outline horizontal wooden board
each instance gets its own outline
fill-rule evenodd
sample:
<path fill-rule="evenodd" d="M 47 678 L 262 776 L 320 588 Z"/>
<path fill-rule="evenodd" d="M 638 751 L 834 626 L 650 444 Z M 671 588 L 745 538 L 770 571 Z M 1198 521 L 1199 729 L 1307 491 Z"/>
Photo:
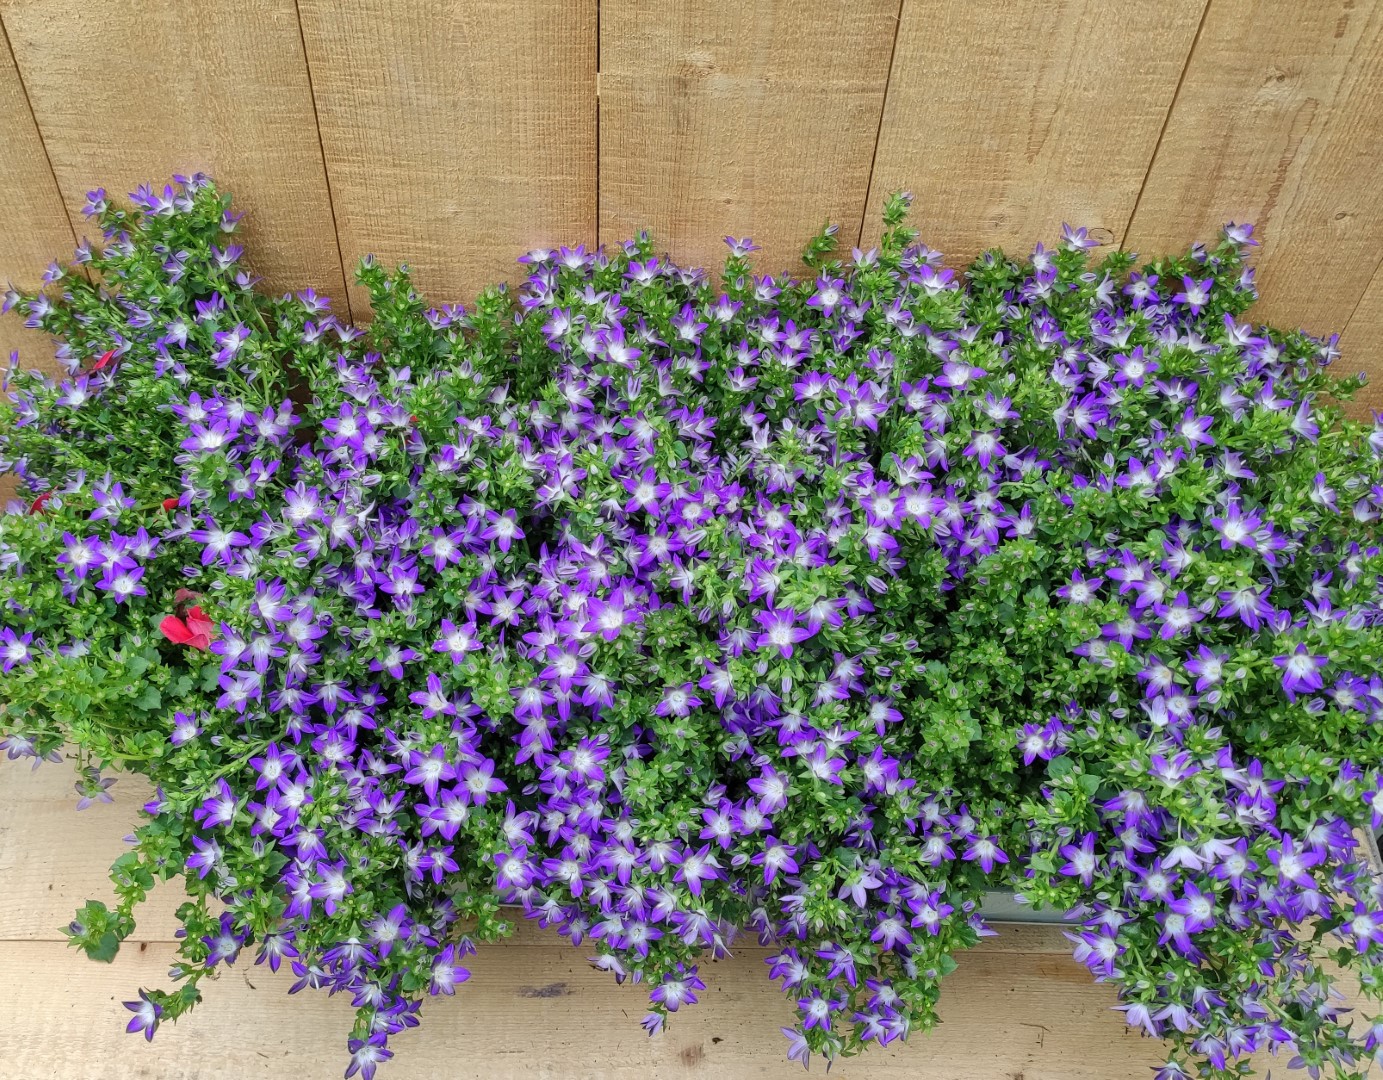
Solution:
<path fill-rule="evenodd" d="M 173 951 L 177 886 L 163 885 L 112 965 L 94 963 L 67 947 L 57 929 L 86 897 L 110 899 L 103 869 L 119 852 L 148 788 L 126 776 L 113 789 L 117 801 L 75 813 L 70 764 L 29 768 L 0 762 L 0 1015 L 20 1020 L 0 1026 L 0 1080 L 179 1078 L 336 1078 L 344 1064 L 344 1037 L 352 1013 L 347 1002 L 310 991 L 287 999 L 288 970 L 275 976 L 245 959 L 204 988 L 205 1001 L 193 1014 L 159 1034 L 152 1046 L 120 1033 L 128 1014 L 119 1006 L 142 986 L 164 986 Z M 778 1029 L 792 1020 L 792 1005 L 767 981 L 764 961 L 771 951 L 746 940 L 731 959 L 702 965 L 708 988 L 699 1005 L 678 1015 L 665 1036 L 650 1041 L 637 1026 L 647 1004 L 640 987 L 619 986 L 587 965 L 590 948 L 573 946 L 525 921 L 511 940 L 483 948 L 470 964 L 474 977 L 451 999 L 428 1004 L 422 1029 L 396 1040 L 392 1076 L 497 1078 L 590 1076 L 615 1080 L 689 1076 L 720 1078 L 793 1076 Z M 1143 1080 L 1165 1057 L 1162 1045 L 1132 1033 L 1111 1010 L 1116 997 L 1072 959 L 1056 927 L 1003 926 L 996 937 L 959 956 L 959 969 L 944 983 L 939 1029 L 836 1065 L 830 1075 L 863 1080 Z"/>

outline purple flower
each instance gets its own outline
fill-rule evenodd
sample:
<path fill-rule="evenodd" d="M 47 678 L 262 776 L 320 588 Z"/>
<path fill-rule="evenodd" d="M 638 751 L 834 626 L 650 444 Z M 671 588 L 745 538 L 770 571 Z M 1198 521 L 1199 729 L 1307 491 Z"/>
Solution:
<path fill-rule="evenodd" d="M 1213 416 L 1197 416 L 1194 407 L 1188 406 L 1185 410 L 1181 421 L 1178 425 L 1176 430 L 1193 448 L 1198 445 L 1211 446 L 1215 445 L 1215 439 L 1208 434 L 1214 422 Z"/>
<path fill-rule="evenodd" d="M 963 857 L 963 861 L 977 861 L 984 872 L 987 874 L 992 872 L 996 863 L 1008 864 L 1009 860 L 1007 856 L 998 845 L 995 837 L 977 837 L 971 839 L 967 844 Z"/>
<path fill-rule="evenodd" d="M 1299 643 L 1289 655 L 1273 657 L 1273 665 L 1282 670 L 1282 686 L 1289 699 L 1295 701 L 1298 694 L 1323 689 L 1324 683 L 1321 673 L 1328 664 L 1328 656 L 1313 654 L 1305 643 Z"/>
<path fill-rule="evenodd" d="M 516 540 L 524 538 L 526 534 L 518 525 L 517 513 L 511 509 L 501 512 L 487 511 L 487 525 L 480 535 L 482 539 L 494 541 L 502 552 L 509 552 L 512 544 Z"/>
<path fill-rule="evenodd" d="M 795 645 L 807 640 L 813 635 L 808 627 L 798 625 L 799 617 L 796 611 L 790 607 L 782 609 L 754 612 L 754 618 L 764 630 L 756 637 L 755 648 L 759 649 L 776 648 L 782 657 L 789 657 L 793 655 Z"/>
<path fill-rule="evenodd" d="M 1164 640 L 1178 636 L 1206 617 L 1205 611 L 1191 603 L 1186 592 L 1181 590 L 1169 603 L 1157 603 L 1153 605 L 1153 612 L 1163 621 L 1158 636 Z"/>
<path fill-rule="evenodd" d="M 408 770 L 403 778 L 405 783 L 421 785 L 428 798 L 435 799 L 441 782 L 455 779 L 458 774 L 457 766 L 447 761 L 447 749 L 440 744 L 436 744 L 425 754 L 418 751 L 410 751 L 408 757 Z"/>
<path fill-rule="evenodd" d="M 1088 605 L 1097 599 L 1097 592 L 1105 580 L 1101 577 L 1095 577 L 1087 580 L 1078 567 L 1073 571 L 1069 582 L 1056 590 L 1056 595 L 1062 599 L 1076 605 Z"/>
<path fill-rule="evenodd" d="M 124 1007 L 134 1014 L 125 1029 L 130 1033 L 142 1033 L 147 1041 L 152 1041 L 153 1036 L 158 1027 L 164 1010 L 162 1006 L 151 999 L 147 991 L 140 989 L 138 1000 L 123 1003 Z"/>
<path fill-rule="evenodd" d="M 665 688 L 661 699 L 654 709 L 656 715 L 665 717 L 670 716 L 685 718 L 696 708 L 703 704 L 701 700 L 692 693 L 693 685 L 690 681 L 679 686 Z"/>
<path fill-rule="evenodd" d="M 1083 886 L 1091 888 L 1099 864 L 1095 851 L 1096 837 L 1094 833 L 1085 833 L 1079 845 L 1065 845 L 1060 848 L 1060 855 L 1068 861 L 1060 868 L 1061 875 L 1078 878 Z"/>
<path fill-rule="evenodd" d="M 1208 303 L 1215 281 L 1213 277 L 1198 280 L 1188 275 L 1184 275 L 1182 279 L 1182 291 L 1175 293 L 1171 298 L 1172 303 L 1185 304 L 1193 316 L 1198 316 Z"/>
<path fill-rule="evenodd" d="M 1183 917 L 1186 933 L 1196 933 L 1209 929 L 1215 925 L 1215 904 L 1213 896 L 1204 893 L 1191 881 L 1184 886 L 1183 896 L 1168 905 L 1169 909 Z"/>
<path fill-rule="evenodd" d="M 348 1079 L 358 1073 L 363 1080 L 373 1080 L 378 1064 L 393 1057 L 393 1052 L 387 1049 L 387 1036 L 382 1033 L 374 1033 L 364 1039 L 352 1038 L 348 1040 L 348 1048 L 350 1052 L 350 1060 L 344 1075 Z"/>
<path fill-rule="evenodd" d="M 750 861 L 753 865 L 762 867 L 764 885 L 772 885 L 779 873 L 794 874 L 801 868 L 794 857 L 797 849 L 791 845 L 784 844 L 772 836 L 765 837 L 763 850 L 751 857 Z"/>
<path fill-rule="evenodd" d="M 798 1007 L 803 1013 L 803 1031 L 816 1027 L 824 1031 L 831 1031 L 833 1014 L 844 1005 L 843 999 L 830 998 L 817 991 L 813 991 L 809 996 L 799 999 Z"/>
<path fill-rule="evenodd" d="M 684 1004 L 688 1005 L 697 1003 L 696 991 L 705 989 L 706 985 L 698 976 L 698 968 L 694 966 L 685 968 L 679 964 L 675 973 L 665 973 L 664 981 L 650 993 L 650 999 L 654 1004 L 663 1006 L 668 1012 L 676 1012 Z"/>
<path fill-rule="evenodd" d="M 1323 856 L 1318 852 L 1298 849 L 1292 837 L 1288 835 L 1283 837 L 1280 846 L 1269 849 L 1267 853 L 1268 860 L 1276 869 L 1282 880 L 1301 887 L 1313 887 L 1313 882 L 1309 871 L 1323 862 Z"/>
<path fill-rule="evenodd" d="M 4 672 L 9 672 L 16 666 L 23 666 L 31 663 L 33 655 L 30 646 L 33 640 L 33 633 L 26 633 L 21 636 L 17 635 L 11 627 L 0 628 L 0 658 L 3 662 L 0 668 Z"/>
<path fill-rule="evenodd" d="M 710 844 L 705 844 L 697 851 L 678 855 L 676 859 L 677 867 L 672 880 L 685 884 L 693 896 L 698 897 L 702 894 L 702 881 L 723 879 L 725 875 L 716 859 L 711 853 Z"/>

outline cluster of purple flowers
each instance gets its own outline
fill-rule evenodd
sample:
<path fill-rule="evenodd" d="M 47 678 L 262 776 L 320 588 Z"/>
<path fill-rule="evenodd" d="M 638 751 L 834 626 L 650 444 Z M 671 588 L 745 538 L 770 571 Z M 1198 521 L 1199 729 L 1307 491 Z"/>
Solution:
<path fill-rule="evenodd" d="M 564 248 L 527 254 L 522 287 L 484 292 L 473 307 L 426 308 L 402 274 L 362 265 L 376 316 L 368 332 L 342 325 L 312 291 L 266 299 L 223 238 L 234 217 L 204 178 L 191 178 L 122 212 L 92 193 L 108 247 L 78 253 L 117 293 L 53 272 L 64 298 L 11 296 L 33 323 L 63 337 L 69 379 L 20 378 L 2 450 L 43 503 L 0 521 L 0 558 L 17 568 L 0 612 L 11 757 L 82 738 L 94 759 L 132 764 L 160 785 L 136 838 L 140 866 L 187 875 L 179 992 L 141 992 L 129 1029 L 146 1034 L 196 1001 L 196 980 L 254 947 L 257 961 L 355 1001 L 349 1073 L 371 1077 L 426 996 L 452 994 L 474 942 L 503 934 L 505 904 L 594 952 L 598 968 L 650 986 L 649 1033 L 704 990 L 696 958 L 725 955 L 744 932 L 778 946 L 769 971 L 797 1005 L 789 1056 L 833 1058 L 930 1024 L 951 953 L 988 933 L 977 907 L 984 890 L 1005 884 L 1071 912 L 1076 957 L 1121 988 L 1128 1022 L 1223 1070 L 1259 1048 L 1290 1048 L 1304 1065 L 1347 1067 L 1379 1040 L 1340 1021 L 1318 941 L 1293 931 L 1314 920 L 1370 979 L 1383 959 L 1383 897 L 1350 830 L 1383 823 L 1383 652 L 1377 628 L 1383 437 L 1325 407 L 1334 343 L 1238 322 L 1253 297 L 1250 226 L 1136 273 L 1122 252 L 1093 265 L 1084 229 L 1021 264 L 988 253 L 962 279 L 902 226 L 906 199 L 890 200 L 880 247 L 832 260 L 829 234 L 813 242 L 808 279 L 754 274 L 748 240 L 735 240 L 721 279 L 668 262 L 642 236 L 612 251 Z M 156 671 L 158 693 L 107 711 L 76 726 L 35 707 L 89 677 L 88 654 L 112 658 L 111 679 Z M 123 933 L 145 886 L 126 866 L 120 913 L 89 909 L 72 932 L 86 945 Z M 181 636 L 150 631 L 195 597 Z"/>

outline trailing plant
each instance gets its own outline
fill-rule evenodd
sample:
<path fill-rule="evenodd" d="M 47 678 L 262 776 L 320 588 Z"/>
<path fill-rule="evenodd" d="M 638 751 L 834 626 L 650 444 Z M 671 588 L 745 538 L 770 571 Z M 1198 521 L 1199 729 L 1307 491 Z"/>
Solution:
<path fill-rule="evenodd" d="M 1334 995 L 1341 970 L 1379 998 L 1383 897 L 1357 836 L 1383 823 L 1383 641 L 1378 630 L 1383 433 L 1341 410 L 1362 379 L 1332 379 L 1337 341 L 1250 324 L 1252 227 L 1230 224 L 1216 245 L 1142 263 L 1075 230 L 1019 261 L 992 250 L 959 275 L 905 226 L 907 196 L 889 199 L 879 246 L 840 257 L 831 228 L 808 245 L 806 278 L 757 274 L 741 239 L 718 276 L 672 264 L 645 234 L 612 249 L 531 251 L 519 288 L 491 287 L 469 308 L 428 306 L 403 270 L 362 263 L 373 319 L 363 331 L 343 323 L 313 291 L 269 297 L 242 266 L 229 199 L 198 175 L 117 208 L 98 190 L 88 204 L 102 239 L 5 304 L 57 339 L 65 378 L 12 370 L 0 449 L 28 496 L 0 521 L 0 726 L 11 758 L 77 752 L 84 799 L 110 798 L 108 766 L 147 774 L 157 791 L 114 874 L 118 904 L 88 903 L 68 929 L 75 946 L 110 960 L 155 881 L 181 877 L 188 893 L 173 989 L 141 989 L 129 1027 L 148 1036 L 200 1000 L 200 982 L 243 955 L 355 1000 L 348 1073 L 371 1077 L 427 997 L 453 993 L 475 944 L 505 936 L 519 915 L 555 928 L 612 974 L 650 989 L 649 1033 L 704 990 L 700 958 L 725 956 L 744 933 L 776 946 L 768 971 L 795 1003 L 788 1055 L 841 1057 L 929 1026 L 954 955 L 988 933 L 977 905 L 995 887 L 1068 912 L 1076 957 L 1119 990 L 1127 1023 L 1172 1044 L 1158 1079 L 1243 1076 L 1254 1050 L 1282 1052 L 1315 1075 L 1362 1076 L 1383 1037 L 1383 1022 L 1352 1020 Z"/>

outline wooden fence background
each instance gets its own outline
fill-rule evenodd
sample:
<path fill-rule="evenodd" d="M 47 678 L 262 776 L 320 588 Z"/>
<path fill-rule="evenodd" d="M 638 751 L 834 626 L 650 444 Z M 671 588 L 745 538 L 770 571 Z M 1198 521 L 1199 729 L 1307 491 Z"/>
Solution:
<path fill-rule="evenodd" d="M 753 235 L 769 269 L 795 265 L 798 248 L 825 217 L 840 223 L 846 245 L 874 239 L 882 197 L 893 188 L 912 189 L 922 237 L 960 265 L 990 244 L 1025 250 L 1067 221 L 1149 254 L 1212 238 L 1224 220 L 1255 221 L 1261 233 L 1259 320 L 1343 334 L 1344 369 L 1383 368 L 1383 3 L 1378 0 L 774 0 L 186 0 L 0 0 L 0 277 L 28 286 L 81 235 L 84 192 L 100 184 L 117 193 L 194 168 L 212 173 L 247 211 L 250 259 L 272 288 L 318 286 L 358 319 L 367 314 L 350 272 L 362 253 L 412 263 L 420 286 L 437 301 L 463 299 L 510 271 L 516 255 L 537 244 L 614 242 L 645 226 L 680 259 L 718 262 L 722 234 Z M 0 320 L 0 346 L 40 362 L 52 350 L 11 318 Z"/>

